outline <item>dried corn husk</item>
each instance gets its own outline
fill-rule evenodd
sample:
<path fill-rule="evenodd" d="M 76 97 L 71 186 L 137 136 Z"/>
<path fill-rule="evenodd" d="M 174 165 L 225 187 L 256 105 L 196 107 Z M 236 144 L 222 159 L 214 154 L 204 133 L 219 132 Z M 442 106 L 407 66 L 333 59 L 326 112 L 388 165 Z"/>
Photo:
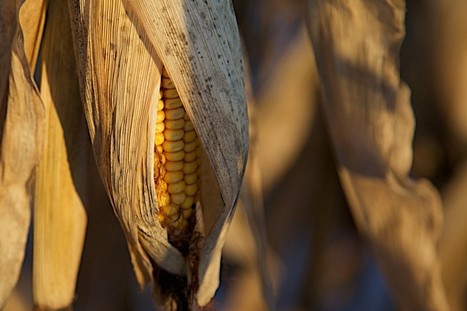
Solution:
<path fill-rule="evenodd" d="M 46 108 L 46 132 L 42 157 L 36 172 L 34 216 L 33 293 L 35 305 L 41 309 L 54 310 L 63 309 L 70 306 L 75 296 L 75 287 L 86 230 L 86 214 L 83 206 L 88 198 L 87 187 L 87 168 L 93 158 L 89 156 L 91 149 L 89 137 L 80 99 L 67 2 L 60 0 L 49 0 L 40 64 L 41 72 L 40 88 L 41 96 Z"/>
<path fill-rule="evenodd" d="M 408 86 L 400 80 L 398 58 L 399 50 L 404 34 L 405 1 L 361 1 L 322 0 L 309 2 L 309 28 L 324 93 L 324 109 L 338 161 L 340 178 L 358 228 L 369 242 L 400 308 L 404 310 L 448 310 L 443 287 L 441 283 L 439 265 L 435 247 L 439 237 L 442 220 L 441 201 L 435 188 L 425 180 L 413 181 L 408 176 L 412 160 L 411 143 L 415 124 L 410 104 Z"/>
<path fill-rule="evenodd" d="M 125 9 L 119 1 L 70 1 L 82 96 L 85 103 L 85 112 L 99 170 L 108 194 L 125 233 L 138 280 L 142 285 L 153 280 L 153 269 L 162 269 L 174 275 L 189 276 L 199 305 L 207 304 L 218 286 L 221 249 L 239 191 L 245 165 L 248 146 L 247 115 L 242 76 L 242 64 L 239 38 L 232 9 L 228 2 L 198 1 L 187 3 L 180 1 L 124 1 Z M 193 245 L 191 254 L 186 258 L 168 242 L 166 233 L 157 220 L 157 206 L 153 176 L 153 135 L 155 127 L 155 106 L 159 90 L 160 71 L 162 63 L 170 74 L 186 110 L 194 125 L 204 147 L 206 162 L 203 184 L 202 203 L 203 212 L 198 215 L 199 244 Z"/>
<path fill-rule="evenodd" d="M 26 241 L 30 218 L 30 188 L 29 183 L 32 177 L 34 167 L 38 163 L 43 139 L 44 115 L 44 109 L 35 86 L 30 69 L 32 63 L 28 62 L 28 55 L 34 55 L 37 45 L 30 42 L 37 42 L 42 32 L 41 22 L 35 23 L 37 14 L 41 15 L 42 0 L 35 3 L 28 2 L 7 0 L 0 3 L 0 61 L 0 133 L 1 137 L 0 158 L 0 255 L 0 309 L 17 281 L 24 255 Z M 24 26 L 26 21 L 31 22 L 29 29 Z"/>

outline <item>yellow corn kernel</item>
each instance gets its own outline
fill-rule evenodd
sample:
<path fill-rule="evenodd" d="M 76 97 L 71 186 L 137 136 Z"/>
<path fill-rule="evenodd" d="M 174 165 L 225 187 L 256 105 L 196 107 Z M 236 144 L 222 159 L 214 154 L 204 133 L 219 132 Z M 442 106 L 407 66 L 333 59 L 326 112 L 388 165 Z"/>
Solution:
<path fill-rule="evenodd" d="M 167 110 L 165 112 L 165 118 L 168 120 L 177 120 L 183 118 L 184 112 L 184 108 L 182 107 L 179 108 Z"/>
<path fill-rule="evenodd" d="M 183 218 L 188 219 L 190 218 L 191 214 L 193 214 L 193 209 L 191 208 L 185 208 L 187 209 L 183 209 L 179 212 L 181 212 Z"/>
<path fill-rule="evenodd" d="M 162 192 L 160 196 L 158 196 L 158 202 L 159 206 L 165 206 L 169 204 L 170 204 L 170 195 L 166 192 Z"/>
<path fill-rule="evenodd" d="M 186 174 L 191 174 L 195 172 L 197 168 L 197 163 L 195 162 L 190 162 L 188 163 L 184 163 L 183 172 Z"/>
<path fill-rule="evenodd" d="M 163 164 L 165 164 L 167 160 L 166 159 L 165 155 L 163 154 L 161 154 L 160 157 L 160 162 Z"/>
<path fill-rule="evenodd" d="M 187 152 L 191 152 L 195 150 L 197 146 L 197 142 L 195 141 L 189 143 L 185 143 L 184 147 L 184 151 Z"/>
<path fill-rule="evenodd" d="M 186 185 L 190 185 L 196 183 L 197 179 L 197 174 L 195 173 L 191 173 L 193 174 L 185 174 L 184 176 L 184 180 Z"/>
<path fill-rule="evenodd" d="M 184 159 L 185 152 L 182 149 L 181 151 L 175 152 L 169 152 L 165 153 L 165 155 L 168 161 L 180 161 Z"/>
<path fill-rule="evenodd" d="M 162 146 L 165 140 L 164 137 L 165 136 L 161 133 L 156 133 L 155 138 L 155 142 L 156 146 Z"/>
<path fill-rule="evenodd" d="M 183 218 L 187 219 L 192 215 L 193 211 L 190 207 L 189 209 L 183 209 L 181 212 Z"/>
<path fill-rule="evenodd" d="M 186 196 L 185 200 L 182 204 L 182 206 L 181 204 L 182 209 L 191 209 L 193 204 L 194 204 L 194 197 L 192 196 Z"/>
<path fill-rule="evenodd" d="M 156 120 L 156 124 L 164 121 L 165 119 L 165 115 L 164 111 L 158 111 L 157 114 Z"/>
<path fill-rule="evenodd" d="M 161 207 L 162 212 L 167 216 L 171 217 L 175 215 L 178 216 L 179 212 L 179 209 L 177 205 L 173 204 L 168 204 Z"/>
<path fill-rule="evenodd" d="M 184 181 L 180 181 L 178 182 L 173 184 L 169 184 L 168 187 L 168 192 L 171 194 L 179 193 L 184 191 L 186 187 L 185 183 Z"/>
<path fill-rule="evenodd" d="M 184 120 L 189 121 L 191 122 L 190 118 L 186 112 L 185 113 L 183 117 L 184 117 Z"/>
<path fill-rule="evenodd" d="M 171 201 L 173 204 L 177 204 L 179 207 L 186 199 L 186 194 L 184 192 L 180 192 L 182 193 L 172 194 L 170 195 L 171 199 Z"/>
<path fill-rule="evenodd" d="M 160 98 L 158 101 L 157 110 L 158 112 L 163 110 L 164 108 L 164 103 Z"/>
<path fill-rule="evenodd" d="M 182 102 L 181 102 L 180 98 L 176 97 L 178 98 L 168 99 L 166 100 L 164 104 L 166 109 L 173 109 L 177 108 L 182 107 Z"/>
<path fill-rule="evenodd" d="M 175 87 L 171 79 L 167 78 L 163 78 L 162 81 L 162 87 L 168 89 L 170 89 L 175 88 Z"/>
<path fill-rule="evenodd" d="M 164 131 L 164 136 L 167 141 L 177 141 L 183 139 L 184 133 L 184 131 L 182 130 L 172 130 L 168 129 Z"/>
<path fill-rule="evenodd" d="M 156 126 L 156 133 L 162 133 L 164 132 L 165 126 L 163 122 L 159 123 L 157 123 Z"/>
<path fill-rule="evenodd" d="M 168 188 L 168 184 L 165 181 L 161 180 L 160 181 L 157 185 L 157 190 L 161 191 L 162 192 L 166 192 Z"/>
<path fill-rule="evenodd" d="M 194 150 L 193 152 L 185 153 L 184 161 L 187 162 L 192 162 L 196 160 L 197 156 L 196 152 Z"/>
<path fill-rule="evenodd" d="M 169 185 L 171 184 L 178 183 L 178 182 L 183 180 L 184 179 L 184 175 L 182 171 L 177 171 L 175 172 L 166 172 L 164 177 L 164 181 L 166 181 Z"/>
<path fill-rule="evenodd" d="M 168 172 L 181 171 L 183 171 L 183 165 L 184 165 L 183 161 L 168 161 L 165 163 L 165 167 Z"/>
<path fill-rule="evenodd" d="M 196 137 L 196 132 L 194 130 L 190 130 L 192 131 L 185 132 L 183 139 L 185 143 L 189 143 L 190 142 L 195 141 Z"/>
<path fill-rule="evenodd" d="M 167 99 L 177 98 L 179 96 L 177 91 L 175 90 L 177 89 L 166 89 L 165 91 L 164 89 L 163 96 Z"/>
<path fill-rule="evenodd" d="M 185 121 L 184 126 L 184 130 L 186 131 L 190 131 L 194 129 L 193 123 L 189 120 L 183 120 Z"/>
<path fill-rule="evenodd" d="M 197 192 L 197 184 L 192 184 L 190 185 L 185 185 L 185 194 L 188 196 L 194 196 Z M 169 192 L 170 190 L 170 184 L 169 186 Z"/>
<path fill-rule="evenodd" d="M 181 140 L 177 141 L 166 141 L 163 143 L 163 147 L 164 151 L 168 152 L 172 152 L 183 151 L 184 146 L 184 142 Z"/>
<path fill-rule="evenodd" d="M 183 129 L 186 121 L 182 119 L 177 119 L 179 120 L 167 120 L 165 123 L 165 127 L 168 129 L 173 129 L 175 130 L 179 129 Z"/>

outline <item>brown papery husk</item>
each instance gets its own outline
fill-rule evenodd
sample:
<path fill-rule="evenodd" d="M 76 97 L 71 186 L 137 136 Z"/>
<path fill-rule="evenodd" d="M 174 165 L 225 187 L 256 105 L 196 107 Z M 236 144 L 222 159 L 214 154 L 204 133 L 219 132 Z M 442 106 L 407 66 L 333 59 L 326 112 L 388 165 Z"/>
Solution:
<path fill-rule="evenodd" d="M 0 158 L 0 255 L 0 273 L 1 277 L 0 288 L 0 309 L 4 304 L 18 279 L 23 260 L 30 218 L 31 180 L 33 175 L 33 171 L 39 160 L 43 142 L 44 130 L 44 107 L 40 99 L 30 68 L 33 67 L 27 55 L 34 55 L 33 49 L 38 46 L 30 41 L 37 42 L 42 34 L 42 23 L 32 23 L 32 27 L 26 28 L 24 23 L 36 20 L 36 16 L 43 13 L 36 5 L 40 8 L 41 1 L 24 3 L 20 1 L 7 0 L 0 3 L 0 56 L 0 133 L 1 137 Z"/>

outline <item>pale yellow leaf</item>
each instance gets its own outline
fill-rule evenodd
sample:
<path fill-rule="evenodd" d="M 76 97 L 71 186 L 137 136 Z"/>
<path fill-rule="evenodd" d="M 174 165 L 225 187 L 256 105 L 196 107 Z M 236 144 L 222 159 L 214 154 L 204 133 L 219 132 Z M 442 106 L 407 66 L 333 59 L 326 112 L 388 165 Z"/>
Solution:
<path fill-rule="evenodd" d="M 0 273 L 1 277 L 0 288 L 0 308 L 17 282 L 24 254 L 30 218 L 30 182 L 33 175 L 33 170 L 38 162 L 42 145 L 44 126 L 44 109 L 35 86 L 26 56 L 24 46 L 25 42 L 21 32 L 21 25 L 23 21 L 18 18 L 22 2 L 8 1 L 3 1 L 0 5 L 0 29 L 5 32 L 4 41 L 0 47 L 2 56 L 1 60 L 0 111 L 1 140 L 0 155 L 0 254 Z M 23 16 L 41 13 L 27 11 Z M 27 5 L 24 10 L 28 9 Z"/>
<path fill-rule="evenodd" d="M 42 50 L 41 67 L 41 96 L 46 108 L 46 128 L 45 147 L 36 174 L 35 202 L 34 206 L 33 287 L 34 304 L 41 308 L 57 310 L 70 306 L 75 296 L 75 288 L 86 229 L 86 215 L 84 207 L 88 198 L 87 179 L 87 168 L 93 160 L 91 146 L 80 98 L 67 3 L 61 0 L 51 0 L 49 3 Z"/>

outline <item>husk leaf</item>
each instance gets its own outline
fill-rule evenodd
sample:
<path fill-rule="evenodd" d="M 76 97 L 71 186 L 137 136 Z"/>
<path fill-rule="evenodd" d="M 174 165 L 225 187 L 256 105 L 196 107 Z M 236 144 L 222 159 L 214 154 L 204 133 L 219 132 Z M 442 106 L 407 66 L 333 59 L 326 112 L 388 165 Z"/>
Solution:
<path fill-rule="evenodd" d="M 199 271 L 198 275 L 200 286 L 197 296 L 200 305 L 204 305 L 210 300 L 218 286 L 218 280 L 221 250 L 239 191 L 246 161 L 248 146 L 248 124 L 246 102 L 243 79 L 243 70 L 241 44 L 234 13 L 229 1 L 137 1 L 124 1 L 140 30 L 149 37 L 151 43 L 173 80 L 187 112 L 194 124 L 216 178 L 202 189 L 211 188 L 217 183 L 219 187 L 208 194 L 204 193 L 203 214 L 206 227 L 206 238 L 201 249 Z M 216 190 L 220 191 L 221 199 L 213 199 L 219 195 Z"/>
<path fill-rule="evenodd" d="M 39 160 L 43 140 L 44 118 L 44 108 L 33 80 L 25 49 L 30 40 L 37 40 L 35 36 L 26 39 L 23 32 L 25 20 L 38 13 L 22 1 L 2 1 L 0 5 L 0 33 L 2 40 L 0 47 L 0 132 L 1 136 L 0 159 L 0 255 L 0 273 L 1 277 L 0 288 L 0 309 L 17 281 L 24 255 L 30 218 L 30 187 L 29 183 L 32 177 L 34 168 Z M 42 31 L 35 29 L 28 29 L 39 36 Z"/>
<path fill-rule="evenodd" d="M 74 56 L 67 2 L 60 0 L 49 0 L 47 18 L 40 62 L 41 70 L 41 81 L 40 85 L 41 97 L 46 108 L 46 131 L 44 151 L 36 172 L 34 215 L 33 292 L 34 304 L 41 309 L 53 310 L 64 309 L 70 306 L 75 296 L 75 288 L 86 229 L 86 216 L 84 205 L 88 196 L 86 174 L 88 166 L 92 160 L 89 136 L 80 99 L 78 81 Z"/>

